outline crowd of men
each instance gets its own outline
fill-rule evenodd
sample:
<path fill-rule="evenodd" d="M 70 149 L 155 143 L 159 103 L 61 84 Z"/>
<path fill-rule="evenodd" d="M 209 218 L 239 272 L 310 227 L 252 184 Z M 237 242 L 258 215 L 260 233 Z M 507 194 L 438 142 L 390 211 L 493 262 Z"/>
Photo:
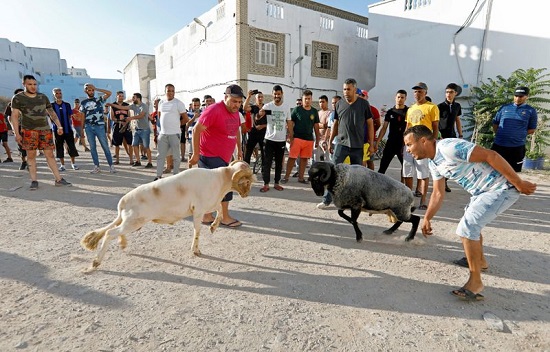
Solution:
<path fill-rule="evenodd" d="M 331 109 L 326 95 L 318 96 L 319 110 L 313 106 L 313 92 L 306 89 L 292 107 L 280 85 L 273 85 L 271 102 L 264 104 L 264 94 L 257 90 L 250 90 L 246 96 L 241 87 L 234 84 L 226 88 L 223 100 L 217 102 L 210 96 L 205 96 L 201 107 L 199 98 L 193 98 L 189 108 L 175 96 L 175 85 L 166 84 L 163 98 L 154 100 L 154 110 L 151 114 L 140 93 L 133 93 L 131 105 L 125 101 L 124 92 L 117 92 L 115 103 L 106 103 L 112 92 L 87 83 L 84 87 L 87 98 L 81 101 L 75 100 L 74 108 L 63 100 L 62 90 L 56 87 L 52 92 L 52 100 L 37 91 L 37 80 L 28 74 L 23 79 L 24 89 L 16 91 L 5 114 L 11 123 L 22 157 L 21 169 L 28 169 L 31 181 L 30 190 L 38 189 L 36 166 L 38 150 L 43 151 L 47 163 L 55 179 L 55 186 L 71 186 L 60 174 L 66 170 L 65 151 L 69 156 L 72 170 L 79 170 L 77 143 L 91 153 L 93 162 L 92 175 L 101 172 L 96 140 L 100 144 L 110 173 L 116 173 L 115 165 L 120 164 L 120 145 L 125 149 L 132 167 L 141 167 L 141 160 L 146 160 L 145 169 L 154 168 L 150 144 L 152 134 L 157 151 L 156 180 L 171 172 L 176 175 L 181 169 L 181 162 L 188 161 L 188 167 L 215 168 L 226 166 L 234 159 L 243 159 L 250 163 L 253 154 L 261 155 L 263 187 L 259 191 L 263 193 L 270 191 L 271 169 L 274 164 L 273 189 L 283 191 L 296 165 L 297 183 L 309 184 L 304 174 L 310 160 L 362 165 L 374 170 L 373 155 L 383 143 L 384 148 L 378 171 L 384 174 L 395 155 L 400 160 L 402 181 L 413 191 L 413 179 L 417 179 L 415 194 L 421 199 L 418 209 L 426 211 L 422 231 L 425 236 L 432 235 L 431 220 L 441 206 L 444 194 L 452 191 L 446 181 L 451 178 L 473 195 L 458 226 L 457 233 L 461 238 L 466 256 L 455 263 L 470 268 L 470 277 L 464 286 L 451 292 L 460 299 L 474 301 L 483 299 L 480 273 L 489 267 L 483 253 L 481 229 L 515 202 L 521 193 L 532 194 L 537 186 L 518 177 L 525 152 L 526 136 L 534 132 L 537 125 L 537 112 L 526 103 L 529 93 L 528 87 L 518 87 L 514 94 L 514 103 L 503 106 L 492 120 L 496 137 L 491 151 L 462 139 L 461 106 L 455 99 L 460 92 L 460 87 L 452 82 L 445 87 L 445 100 L 436 106 L 427 95 L 428 87 L 422 81 L 412 87 L 414 102 L 409 108 L 406 104 L 407 90 L 397 89 L 394 106 L 383 111 L 383 124 L 379 111 L 368 103 L 368 92 L 358 89 L 356 79 L 344 80 L 342 94 L 331 97 Z M 222 225 L 234 228 L 243 224 L 228 213 L 232 193 L 228 193 L 222 201 Z M 4 117 L 0 121 L 0 138 L 8 156 L 4 162 L 13 162 L 7 139 L 7 126 Z M 326 191 L 318 208 L 325 209 L 331 205 L 331 193 Z M 427 198 L 430 176 L 433 181 L 433 191 L 429 203 Z M 214 220 L 214 214 L 206 214 L 202 223 L 211 224 Z M 115 147 L 114 161 L 110 148 Z M 289 149 L 285 168 L 285 153 Z"/>

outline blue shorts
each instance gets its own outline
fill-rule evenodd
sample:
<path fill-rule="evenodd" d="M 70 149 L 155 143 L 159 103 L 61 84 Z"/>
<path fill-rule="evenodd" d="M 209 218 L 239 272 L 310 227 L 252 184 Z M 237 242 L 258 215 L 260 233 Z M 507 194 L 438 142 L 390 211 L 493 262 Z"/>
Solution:
<path fill-rule="evenodd" d="M 465 212 L 458 225 L 456 233 L 461 237 L 476 241 L 480 239 L 481 230 L 498 216 L 505 211 L 519 199 L 520 193 L 513 187 L 509 189 L 487 192 L 471 197 L 469 204 L 465 207 Z"/>
<path fill-rule="evenodd" d="M 151 132 L 148 128 L 147 130 L 141 129 L 136 129 L 133 136 L 132 146 L 138 146 L 142 143 L 144 148 L 148 149 L 150 144 L 150 136 Z"/>
<path fill-rule="evenodd" d="M 227 164 L 222 158 L 218 157 L 208 157 L 201 155 L 200 154 L 198 165 L 199 168 L 214 169 L 221 167 L 223 167 L 228 166 L 228 162 Z M 228 192 L 222 200 L 222 202 L 227 202 L 232 200 L 233 196 L 233 192 Z"/>

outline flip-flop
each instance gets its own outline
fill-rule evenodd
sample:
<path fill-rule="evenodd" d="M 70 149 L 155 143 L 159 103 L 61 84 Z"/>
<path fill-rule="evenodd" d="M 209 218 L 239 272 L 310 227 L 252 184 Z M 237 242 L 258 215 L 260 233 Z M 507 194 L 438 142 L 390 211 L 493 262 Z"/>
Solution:
<path fill-rule="evenodd" d="M 454 260 L 453 263 L 459 266 L 466 267 L 464 268 L 469 268 L 469 265 L 466 257 L 462 257 L 462 258 L 458 260 Z M 484 272 L 488 270 L 488 267 L 484 267 L 486 268 L 481 268 L 481 271 Z"/>
<path fill-rule="evenodd" d="M 283 184 L 284 184 L 288 183 L 289 179 L 284 178 L 279 181 Z"/>
<path fill-rule="evenodd" d="M 264 193 L 268 191 L 269 191 L 269 187 L 268 185 L 264 185 L 260 190 L 260 192 Z"/>
<path fill-rule="evenodd" d="M 470 302 L 483 301 L 485 297 L 479 293 L 475 293 L 463 287 L 462 288 L 450 291 L 451 294 L 457 297 L 461 300 Z"/>
<path fill-rule="evenodd" d="M 309 182 L 307 180 L 303 179 L 304 180 L 298 180 L 298 182 L 304 184 L 308 184 Z"/>
<path fill-rule="evenodd" d="M 274 187 L 274 189 L 279 191 L 283 191 L 284 189 L 283 187 L 277 184 L 275 184 Z"/>
<path fill-rule="evenodd" d="M 220 224 L 223 226 L 230 228 L 236 228 L 242 226 L 242 223 L 238 220 L 234 220 L 233 222 L 226 224 L 222 222 Z"/>

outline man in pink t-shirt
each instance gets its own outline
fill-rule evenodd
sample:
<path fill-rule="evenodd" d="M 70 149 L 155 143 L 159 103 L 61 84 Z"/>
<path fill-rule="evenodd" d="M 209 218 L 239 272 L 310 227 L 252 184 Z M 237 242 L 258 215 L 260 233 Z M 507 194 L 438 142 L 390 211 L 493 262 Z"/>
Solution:
<path fill-rule="evenodd" d="M 241 87 L 237 85 L 231 85 L 226 88 L 224 101 L 219 102 L 212 105 L 203 112 L 193 130 L 192 140 L 193 146 L 193 154 L 189 162 L 190 165 L 198 164 L 198 167 L 212 169 L 229 165 L 233 153 L 236 146 L 238 150 L 238 159 L 242 160 L 241 137 L 239 128 L 241 124 L 239 109 L 243 101 L 244 95 Z M 228 206 L 233 194 L 229 192 L 222 201 L 222 216 L 221 225 L 228 227 L 238 227 L 242 225 L 240 221 L 233 218 L 229 215 Z M 215 220 L 213 214 L 206 214 L 203 219 L 203 223 L 209 224 Z"/>

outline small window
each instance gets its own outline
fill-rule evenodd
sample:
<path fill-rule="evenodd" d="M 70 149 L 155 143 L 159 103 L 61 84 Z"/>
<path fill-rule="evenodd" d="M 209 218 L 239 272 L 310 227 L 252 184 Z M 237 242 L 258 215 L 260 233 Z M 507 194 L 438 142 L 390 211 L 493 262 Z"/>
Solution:
<path fill-rule="evenodd" d="M 259 40 L 255 40 L 255 60 L 256 64 L 259 64 L 272 66 L 276 66 L 277 62 L 276 63 L 277 53 L 277 45 L 271 42 Z"/>
<path fill-rule="evenodd" d="M 9 52 L 12 52 L 11 45 L 9 45 Z"/>
<path fill-rule="evenodd" d="M 170 56 L 170 69 L 173 69 L 174 63 L 173 56 Z"/>
<path fill-rule="evenodd" d="M 316 67 L 319 68 L 323 69 L 330 70 L 333 68 L 332 59 L 332 52 L 326 51 L 318 50 L 316 54 Z"/>
<path fill-rule="evenodd" d="M 24 51 L 24 55 L 26 58 L 26 50 L 24 48 L 23 53 Z"/>
<path fill-rule="evenodd" d="M 159 52 L 162 54 L 164 51 L 164 46 L 162 43 L 159 49 Z"/>
<path fill-rule="evenodd" d="M 217 20 L 219 20 L 225 17 L 225 4 L 221 5 L 223 6 L 218 7 L 217 11 L 216 9 Z"/>
<path fill-rule="evenodd" d="M 320 16 L 320 26 L 322 29 L 331 30 L 331 32 L 334 28 L 334 19 L 324 16 Z"/>
<path fill-rule="evenodd" d="M 365 39 L 369 38 L 368 37 L 368 32 L 367 28 L 361 26 L 357 26 L 357 37 Z"/>
<path fill-rule="evenodd" d="M 172 39 L 173 41 L 173 46 L 176 46 L 178 43 L 178 38 L 177 34 L 175 35 L 174 35 Z"/>
<path fill-rule="evenodd" d="M 268 17 L 272 17 L 278 19 L 284 19 L 284 10 L 283 6 L 276 4 L 268 2 L 267 3 L 266 13 Z"/>
<path fill-rule="evenodd" d="M 195 34 L 197 32 L 197 28 L 196 23 L 192 23 L 190 26 L 190 34 Z"/>
<path fill-rule="evenodd" d="M 304 49 L 304 56 L 311 56 L 311 44 L 305 44 Z"/>

